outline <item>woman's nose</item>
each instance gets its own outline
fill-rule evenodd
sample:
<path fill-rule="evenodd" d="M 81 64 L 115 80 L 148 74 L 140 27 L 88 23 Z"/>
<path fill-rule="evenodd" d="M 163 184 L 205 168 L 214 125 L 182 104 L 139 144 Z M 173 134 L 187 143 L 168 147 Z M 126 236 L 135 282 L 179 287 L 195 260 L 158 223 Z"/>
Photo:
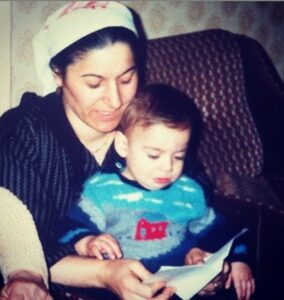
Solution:
<path fill-rule="evenodd" d="M 114 84 L 110 84 L 107 97 L 106 98 L 108 105 L 112 107 L 113 109 L 117 109 L 121 107 L 122 103 L 122 101 L 120 93 L 119 88 L 116 83 L 112 83 Z"/>

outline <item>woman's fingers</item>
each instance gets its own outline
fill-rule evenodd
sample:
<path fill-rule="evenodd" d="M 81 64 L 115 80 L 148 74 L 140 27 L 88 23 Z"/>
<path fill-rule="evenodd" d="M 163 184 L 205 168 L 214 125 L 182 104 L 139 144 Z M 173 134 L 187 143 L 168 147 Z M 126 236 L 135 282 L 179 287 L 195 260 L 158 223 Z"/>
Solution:
<path fill-rule="evenodd" d="M 175 292 L 175 289 L 171 287 L 165 287 L 161 292 L 160 294 L 152 298 L 152 300 L 166 300 L 171 298 Z"/>
<path fill-rule="evenodd" d="M 152 275 L 139 261 L 133 260 L 119 259 L 114 260 L 109 260 L 106 265 L 105 274 L 104 280 L 104 285 L 116 293 L 121 299 L 142 300 L 167 300 L 171 297 L 174 292 L 173 288 L 167 287 L 166 289 L 166 282 L 157 282 L 149 284 L 144 282 Z"/>
<path fill-rule="evenodd" d="M 45 288 L 45 287 L 40 286 L 36 283 L 32 282 L 17 280 L 15 280 L 10 283 L 8 281 L 8 283 L 2 290 L 0 295 L 0 300 L 32 300 L 36 299 L 39 300 L 51 300 L 53 299 Z"/>
<path fill-rule="evenodd" d="M 147 270 L 140 262 L 136 261 L 130 261 L 127 267 L 126 274 L 122 277 L 121 281 L 124 289 L 127 293 L 127 297 L 121 297 L 124 299 L 139 299 L 136 297 L 141 297 L 142 299 L 165 300 L 169 299 L 174 292 L 174 291 L 171 287 L 164 289 L 167 283 L 162 281 L 149 284 L 145 284 L 144 281 L 150 277 L 153 274 Z M 158 295 L 155 295 L 160 291 L 162 292 Z"/>

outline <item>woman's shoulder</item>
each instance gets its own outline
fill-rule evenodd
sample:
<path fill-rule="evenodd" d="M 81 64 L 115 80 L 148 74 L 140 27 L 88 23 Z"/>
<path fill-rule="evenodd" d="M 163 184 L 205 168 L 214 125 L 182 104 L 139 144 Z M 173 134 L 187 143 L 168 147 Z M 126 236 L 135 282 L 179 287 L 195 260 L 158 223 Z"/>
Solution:
<path fill-rule="evenodd" d="M 24 120 L 33 119 L 40 119 L 45 106 L 46 106 L 46 102 L 50 101 L 50 96 L 48 97 L 42 97 L 32 92 L 27 92 L 23 94 L 23 95 L 18 106 L 15 107 L 10 109 L 3 114 L 0 119 L 1 122 L 9 122 L 13 124 L 16 124 Z"/>
<path fill-rule="evenodd" d="M 50 97 L 42 97 L 35 94 L 36 93 L 26 92 L 22 97 L 19 105 L 18 106 L 7 111 L 0 117 L 0 139 L 3 141 L 5 138 L 17 135 L 19 134 L 22 135 L 29 132 L 34 133 L 41 128 L 43 124 L 46 124 L 45 109 L 47 102 L 51 101 Z"/>

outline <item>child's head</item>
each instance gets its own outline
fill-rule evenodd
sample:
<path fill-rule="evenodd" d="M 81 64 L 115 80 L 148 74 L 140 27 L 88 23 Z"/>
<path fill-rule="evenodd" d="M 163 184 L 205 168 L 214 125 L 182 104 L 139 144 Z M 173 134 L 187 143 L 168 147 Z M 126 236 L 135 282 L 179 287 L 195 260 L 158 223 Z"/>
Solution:
<path fill-rule="evenodd" d="M 121 156 L 126 158 L 126 167 L 122 174 L 129 179 L 135 180 L 147 189 L 153 190 L 163 188 L 178 179 L 182 172 L 184 164 L 184 159 L 191 135 L 194 110 L 194 106 L 190 99 L 184 94 L 176 89 L 167 85 L 159 84 L 153 84 L 145 87 L 129 105 L 124 112 L 116 138 L 115 143 L 117 151 Z"/>

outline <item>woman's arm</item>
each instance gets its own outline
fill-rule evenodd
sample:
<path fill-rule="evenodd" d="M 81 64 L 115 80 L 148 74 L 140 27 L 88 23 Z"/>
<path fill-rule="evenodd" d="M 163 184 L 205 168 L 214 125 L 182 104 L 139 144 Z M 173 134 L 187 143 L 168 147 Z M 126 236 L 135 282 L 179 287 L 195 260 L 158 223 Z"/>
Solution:
<path fill-rule="evenodd" d="M 44 281 L 46 288 L 48 285 L 48 273 L 43 251 L 33 219 L 33 218 L 26 206 L 13 194 L 8 190 L 0 186 L 0 264 L 5 284 L 7 281 L 9 275 L 16 271 L 24 270 L 40 275 Z"/>
<path fill-rule="evenodd" d="M 51 278 L 53 282 L 71 286 L 82 287 L 96 287 L 109 289 L 116 294 L 122 299 L 140 300 L 146 298 L 150 300 L 165 300 L 170 299 L 174 292 L 174 288 L 166 287 L 166 282 L 159 282 L 149 285 L 144 284 L 142 281 L 146 279 L 152 274 L 146 270 L 140 262 L 132 260 L 121 259 L 111 260 L 99 260 L 92 258 L 76 256 L 67 256 L 50 268 Z M 162 293 L 158 295 L 155 294 L 160 290 L 163 289 Z"/>

